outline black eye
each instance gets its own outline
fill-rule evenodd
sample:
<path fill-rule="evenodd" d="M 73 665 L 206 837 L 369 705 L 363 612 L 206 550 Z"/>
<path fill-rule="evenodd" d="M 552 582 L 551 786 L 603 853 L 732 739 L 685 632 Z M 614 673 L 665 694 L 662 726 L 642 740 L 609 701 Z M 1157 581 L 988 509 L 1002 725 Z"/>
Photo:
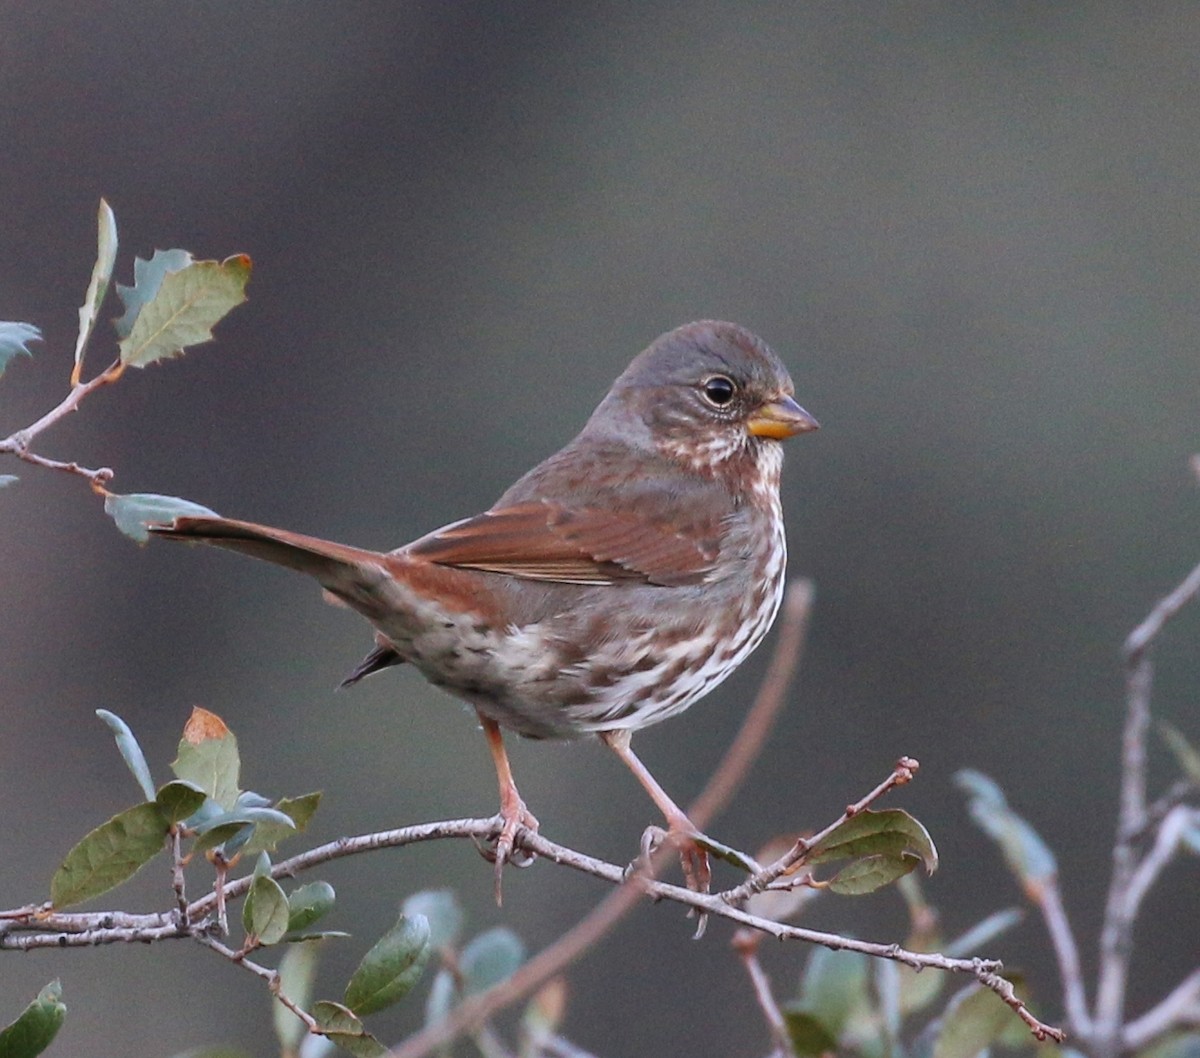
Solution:
<path fill-rule="evenodd" d="M 736 390 L 735 384 L 728 377 L 715 375 L 705 381 L 702 388 L 704 396 L 709 403 L 717 407 L 725 407 L 733 400 Z"/>

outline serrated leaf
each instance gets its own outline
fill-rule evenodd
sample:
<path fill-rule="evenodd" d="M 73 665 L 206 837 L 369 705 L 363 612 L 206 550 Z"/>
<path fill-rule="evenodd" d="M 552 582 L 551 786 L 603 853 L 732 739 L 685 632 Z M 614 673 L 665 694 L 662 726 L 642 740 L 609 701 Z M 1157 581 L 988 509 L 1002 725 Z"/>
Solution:
<path fill-rule="evenodd" d="M 168 823 L 154 802 L 148 802 L 122 812 L 89 833 L 72 849 L 54 875 L 51 884 L 51 901 L 57 910 L 105 893 L 128 879 L 163 849 L 168 830 Z"/>
<path fill-rule="evenodd" d="M 226 810 L 233 810 L 237 803 L 240 762 L 236 738 L 220 718 L 206 709 L 195 707 L 185 727 L 176 759 L 171 766 L 177 778 L 193 783 Z"/>
<path fill-rule="evenodd" d="M 463 949 L 458 962 L 465 995 L 469 995 L 481 992 L 507 979 L 521 966 L 525 958 L 524 945 L 513 931 L 505 927 L 496 927 L 478 935 Z"/>
<path fill-rule="evenodd" d="M 218 517 L 217 513 L 201 505 L 180 498 L 154 494 L 116 494 L 110 493 L 105 496 L 104 510 L 113 520 L 120 531 L 142 545 L 149 540 L 149 526 L 159 524 L 169 524 L 178 516 Z"/>
<path fill-rule="evenodd" d="M 379 1058 L 387 1054 L 387 1049 L 376 1038 L 366 1031 L 360 1019 L 349 1008 L 331 1001 L 321 1001 L 315 1004 L 311 1012 L 322 1034 L 356 1058 Z"/>
<path fill-rule="evenodd" d="M 983 773 L 970 769 L 963 769 L 954 776 L 955 783 L 968 794 L 968 810 L 972 819 L 999 847 L 1010 870 L 1024 886 L 1036 888 L 1056 874 L 1057 866 L 1053 853 L 1030 824 L 1010 808 L 999 785 Z"/>
<path fill-rule="evenodd" d="M 319 804 L 322 794 L 318 791 L 294 798 L 282 798 L 275 804 L 275 810 L 292 820 L 292 825 L 264 820 L 260 820 L 245 849 L 246 854 L 254 854 L 260 851 L 273 852 L 280 841 L 305 831 Z"/>
<path fill-rule="evenodd" d="M 423 890 L 408 897 L 402 907 L 402 913 L 409 918 L 421 914 L 427 919 L 430 929 L 430 944 L 435 949 L 451 948 L 456 944 L 462 929 L 464 914 L 453 891 L 448 889 L 436 890 Z"/>
<path fill-rule="evenodd" d="M 85 348 L 94 327 L 98 312 L 108 290 L 117 253 L 118 243 L 115 217 L 107 202 L 101 198 L 98 210 L 98 242 L 97 255 L 83 304 L 79 310 L 79 329 L 75 353 L 75 366 L 71 381 L 78 382 L 81 374 Z"/>
<path fill-rule="evenodd" d="M 18 354 L 33 355 L 27 346 L 29 342 L 42 340 L 40 329 L 30 324 L 15 322 L 0 322 L 0 374 L 1 376 L 11 360 Z"/>
<path fill-rule="evenodd" d="M 824 863 L 845 858 L 873 855 L 897 856 L 905 850 L 918 856 L 930 875 L 937 869 L 938 861 L 936 849 L 928 832 L 922 824 L 908 813 L 900 809 L 888 809 L 881 811 L 864 810 L 855 814 L 839 826 L 810 853 L 807 861 L 813 864 Z"/>
<path fill-rule="evenodd" d="M 299 1007 L 306 1010 L 311 1004 L 316 977 L 319 947 L 316 942 L 294 944 L 286 950 L 279 964 L 279 991 Z M 308 1033 L 307 1026 L 290 1010 L 281 1003 L 275 1001 L 272 1005 L 274 1030 L 284 1055 L 294 1055 L 303 1039 Z"/>
<path fill-rule="evenodd" d="M 143 307 L 155 298 L 167 273 L 181 270 L 193 262 L 192 255 L 183 249 L 155 250 L 150 261 L 135 257 L 134 264 L 134 282 L 132 286 L 116 285 L 117 293 L 125 306 L 125 311 L 121 317 L 113 321 L 118 338 L 123 339 L 128 337 Z"/>
<path fill-rule="evenodd" d="M 333 908 L 335 901 L 335 889 L 326 881 L 317 881 L 300 886 L 287 896 L 289 914 L 288 927 L 289 932 L 304 930 L 324 916 Z"/>
<path fill-rule="evenodd" d="M 838 1044 L 836 1038 L 814 1013 L 792 1006 L 786 1006 L 782 1012 L 789 1039 L 795 1054 L 801 1058 L 836 1053 Z"/>
<path fill-rule="evenodd" d="M 243 908 L 243 925 L 248 937 L 255 939 L 262 945 L 273 945 L 280 941 L 288 929 L 288 898 L 277 882 L 267 875 L 256 875 L 247 894 Z"/>
<path fill-rule="evenodd" d="M 432 951 L 429 942 L 430 931 L 428 921 L 422 916 L 407 917 L 401 914 L 395 926 L 368 951 L 346 987 L 344 999 L 346 1005 L 360 1017 L 381 1010 L 403 998 L 419 980 Z"/>
<path fill-rule="evenodd" d="M 194 784 L 183 780 L 173 780 L 160 787 L 155 796 L 155 802 L 168 822 L 174 824 L 189 819 L 199 811 L 207 799 L 207 794 Z"/>
<path fill-rule="evenodd" d="M 19 481 L 19 477 L 14 475 L 2 474 L 0 477 L 0 488 L 6 487 Z"/>
<path fill-rule="evenodd" d="M 62 990 L 59 980 L 54 980 L 45 986 L 17 1019 L 0 1031 L 0 1058 L 31 1058 L 44 1052 L 54 1039 L 64 1020 L 67 1008 L 62 1002 Z"/>
<path fill-rule="evenodd" d="M 1159 721 L 1157 725 L 1161 739 L 1175 758 L 1182 773 L 1192 784 L 1200 786 L 1200 753 L 1177 728 L 1165 721 Z"/>
<path fill-rule="evenodd" d="M 933 1058 L 974 1058 L 999 1038 L 1012 1017 L 1012 1010 L 991 990 L 972 985 L 956 994 L 950 1001 L 942 1018 L 933 1051 Z"/>
<path fill-rule="evenodd" d="M 142 307 L 128 334 L 119 344 L 120 361 L 126 365 L 140 368 L 162 359 L 180 355 L 185 349 L 212 339 L 212 327 L 236 306 L 246 300 L 245 289 L 251 273 L 250 257 L 237 255 L 222 261 L 195 261 L 176 271 L 168 271 L 163 275 L 157 292 Z"/>
<path fill-rule="evenodd" d="M 140 746 L 128 725 L 117 715 L 107 710 L 99 709 L 95 713 L 113 732 L 117 746 L 125 762 L 139 784 L 147 801 L 155 800 L 155 789 L 146 760 Z"/>
<path fill-rule="evenodd" d="M 840 895 L 856 896 L 872 893 L 914 870 L 921 861 L 917 856 L 910 853 L 902 853 L 898 856 L 872 855 L 854 861 L 838 872 L 826 885 L 829 890 Z"/>
<path fill-rule="evenodd" d="M 869 963 L 867 957 L 856 952 L 836 951 L 824 948 L 814 948 L 810 956 L 801 982 L 800 1001 L 795 1008 L 819 1013 L 822 1022 L 835 1037 L 840 1035 L 852 1016 L 868 1004 Z"/>

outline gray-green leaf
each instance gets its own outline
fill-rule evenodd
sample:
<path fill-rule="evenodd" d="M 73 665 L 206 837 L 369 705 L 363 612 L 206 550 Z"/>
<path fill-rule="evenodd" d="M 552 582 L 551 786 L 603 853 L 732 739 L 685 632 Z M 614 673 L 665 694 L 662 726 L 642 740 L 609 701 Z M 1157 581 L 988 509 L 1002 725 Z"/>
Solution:
<path fill-rule="evenodd" d="M 289 918 L 288 899 L 279 884 L 268 875 L 256 875 L 252 883 L 243 908 L 243 925 L 248 936 L 263 945 L 272 945 L 279 942 L 287 931 Z"/>
<path fill-rule="evenodd" d="M 954 776 L 955 783 L 968 794 L 968 810 L 974 822 L 999 846 L 1009 868 L 1024 886 L 1036 887 L 1056 874 L 1057 869 L 1055 857 L 1043 840 L 1029 823 L 1010 808 L 1000 787 L 986 775 L 971 769 L 963 769 Z"/>
<path fill-rule="evenodd" d="M 178 823 L 191 817 L 201 808 L 207 799 L 206 793 L 193 783 L 177 779 L 164 784 L 156 793 L 155 800 L 159 808 L 169 823 Z"/>
<path fill-rule="evenodd" d="M 237 802 L 240 761 L 236 737 L 216 715 L 196 706 L 185 728 L 184 735 L 179 744 L 177 757 L 171 766 L 177 778 L 192 783 L 228 811 L 234 810 Z"/>
<path fill-rule="evenodd" d="M 325 915 L 333 908 L 335 901 L 335 892 L 333 887 L 325 881 L 316 881 L 300 886 L 288 895 L 288 932 L 302 931 Z"/>
<path fill-rule="evenodd" d="M 40 341 L 42 337 L 39 329 L 31 324 L 14 322 L 0 322 L 0 375 L 2 375 L 10 360 L 19 354 L 32 355 L 28 347 L 29 341 Z"/>
<path fill-rule="evenodd" d="M 164 848 L 164 840 L 168 832 L 168 824 L 155 802 L 148 802 L 122 812 L 89 833 L 72 849 L 54 875 L 51 884 L 51 903 L 60 909 L 105 893 L 128 879 Z"/>
<path fill-rule="evenodd" d="M 403 904 L 402 913 L 406 916 L 422 915 L 429 921 L 431 946 L 436 949 L 451 947 L 457 942 L 463 923 L 464 915 L 453 891 L 448 889 L 436 890 L 423 890 L 408 897 Z"/>
<path fill-rule="evenodd" d="M 404 997 L 419 980 L 431 953 L 429 922 L 422 916 L 409 917 L 401 915 L 396 925 L 369 950 L 346 986 L 344 1003 L 360 1017 L 381 1010 Z"/>
<path fill-rule="evenodd" d="M 149 538 L 149 525 L 168 524 L 180 516 L 219 517 L 215 512 L 201 505 L 179 498 L 156 494 L 118 494 L 108 493 L 105 499 L 104 510 L 113 520 L 120 531 L 139 543 L 146 543 Z"/>
<path fill-rule="evenodd" d="M 356 1058 L 379 1058 L 387 1053 L 387 1049 L 376 1038 L 366 1031 L 360 1019 L 344 1005 L 329 1001 L 318 1001 L 311 1011 L 321 1033 Z"/>
<path fill-rule="evenodd" d="M 113 321 L 118 338 L 123 339 L 128 337 L 143 307 L 156 296 L 164 278 L 170 272 L 179 271 L 193 262 L 192 254 L 178 248 L 167 250 L 156 250 L 149 261 L 135 256 L 134 263 L 134 282 L 131 287 L 117 283 L 116 290 L 125 307 L 125 311 L 121 317 Z"/>
<path fill-rule="evenodd" d="M 99 709 L 95 713 L 113 732 L 118 749 L 130 770 L 139 784 L 146 799 L 154 800 L 156 796 L 153 782 L 146 759 L 140 746 L 128 725 L 117 715 L 107 710 Z"/>
<path fill-rule="evenodd" d="M 316 975 L 319 949 L 320 945 L 314 942 L 294 944 L 287 949 L 279 964 L 279 991 L 303 1010 L 311 1004 Z M 284 1054 L 295 1054 L 300 1044 L 307 1034 L 307 1026 L 293 1012 L 281 1003 L 272 1003 L 275 1033 Z"/>
<path fill-rule="evenodd" d="M 77 380 L 82 367 L 85 347 L 94 327 L 98 312 L 108 290 L 117 253 L 118 243 L 115 217 L 107 202 L 101 197 L 98 212 L 98 244 L 97 255 L 83 304 L 79 309 L 79 329 L 75 353 L 75 376 Z"/>
<path fill-rule="evenodd" d="M 464 948 L 459 961 L 464 993 L 469 995 L 481 992 L 507 979 L 521 966 L 525 957 L 524 945 L 514 932 L 504 927 L 497 927 L 478 935 Z"/>
<path fill-rule="evenodd" d="M 16 1020 L 0 1031 L 0 1058 L 31 1058 L 44 1052 L 54 1039 L 65 1018 L 66 1007 L 62 1002 L 62 989 L 58 980 L 54 980 L 45 986 Z"/>
<path fill-rule="evenodd" d="M 1013 1015 L 1005 1003 L 991 990 L 972 985 L 956 994 L 950 1001 L 942 1018 L 933 1051 L 933 1058 L 973 1058 L 992 1044 L 1004 1031 Z"/>

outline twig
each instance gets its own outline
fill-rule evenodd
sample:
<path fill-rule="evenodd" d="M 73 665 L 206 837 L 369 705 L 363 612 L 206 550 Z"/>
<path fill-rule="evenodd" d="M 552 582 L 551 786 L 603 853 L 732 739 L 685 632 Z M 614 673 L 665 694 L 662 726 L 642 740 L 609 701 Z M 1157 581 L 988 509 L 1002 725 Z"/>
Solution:
<path fill-rule="evenodd" d="M 46 458 L 31 451 L 30 446 L 34 438 L 69 414 L 77 409 L 82 400 L 95 390 L 116 381 L 124 372 L 126 366 L 117 360 L 102 372 L 87 382 L 73 384 L 67 396 L 56 406 L 31 425 L 15 432 L 0 442 L 0 454 L 9 453 L 26 462 L 46 468 L 65 472 L 84 478 L 95 487 L 102 487 L 115 475 L 111 468 L 104 467 L 93 469 L 85 468 L 74 462 L 63 462 Z"/>
<path fill-rule="evenodd" d="M 756 999 L 770 1028 L 775 1045 L 775 1052 L 787 1058 L 795 1058 L 795 1053 L 783 1015 L 775 999 L 769 978 L 763 968 L 757 954 L 758 948 L 757 940 L 739 930 L 747 939 L 740 942 L 735 934 L 734 945 L 750 978 Z"/>
<path fill-rule="evenodd" d="M 1173 591 L 1159 601 L 1127 638 L 1124 645 L 1127 713 L 1122 742 L 1122 768 L 1119 819 L 1112 854 L 1113 866 L 1100 941 L 1100 967 L 1094 1016 L 1095 1058 L 1115 1058 L 1119 1055 L 1135 910 L 1129 899 L 1131 882 L 1138 868 L 1135 841 L 1146 825 L 1146 733 L 1149 723 L 1153 667 L 1148 651 L 1166 623 L 1200 592 L 1200 565 L 1196 566 Z"/>
<path fill-rule="evenodd" d="M 279 972 L 263 966 L 249 959 L 241 952 L 233 950 L 206 933 L 198 933 L 193 937 L 197 942 L 266 981 L 271 992 L 280 1003 L 299 1018 L 307 1027 L 310 1033 L 320 1032 L 316 1020 L 282 991 L 280 987 Z"/>
<path fill-rule="evenodd" d="M 1123 1046 L 1130 1052 L 1137 1052 L 1161 1036 L 1173 1029 L 1200 1024 L 1200 968 L 1197 968 L 1151 1010 L 1126 1026 L 1123 1035 Z"/>
<path fill-rule="evenodd" d="M 1039 882 L 1036 901 L 1041 912 L 1055 953 L 1064 995 L 1063 1001 L 1072 1036 L 1085 1040 L 1090 1038 L 1093 1028 L 1091 1016 L 1088 1009 L 1078 947 L 1067 917 L 1056 875 L 1052 874 Z"/>
<path fill-rule="evenodd" d="M 785 874 L 802 864 L 807 855 L 847 820 L 860 813 L 893 788 L 910 782 L 919 768 L 919 762 L 912 758 L 902 756 L 888 777 L 860 800 L 848 806 L 837 820 L 811 837 L 798 839 L 790 850 L 777 860 L 738 886 L 721 894 L 723 900 L 738 907 L 756 893 L 764 891 Z"/>

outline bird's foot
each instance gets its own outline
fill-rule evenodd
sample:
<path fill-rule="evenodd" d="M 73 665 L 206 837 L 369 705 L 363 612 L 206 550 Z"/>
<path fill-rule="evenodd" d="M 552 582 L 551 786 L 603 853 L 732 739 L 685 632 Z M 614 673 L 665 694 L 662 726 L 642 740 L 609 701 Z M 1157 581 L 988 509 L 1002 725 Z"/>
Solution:
<path fill-rule="evenodd" d="M 517 846 L 517 835 L 522 828 L 537 833 L 540 825 L 538 820 L 527 808 L 513 787 L 512 796 L 503 798 L 497 820 L 502 825 L 491 846 L 480 848 L 483 855 L 495 865 L 495 896 L 498 907 L 502 904 L 502 881 L 504 866 L 510 864 L 518 869 L 528 867 L 536 858 L 535 854 Z"/>

